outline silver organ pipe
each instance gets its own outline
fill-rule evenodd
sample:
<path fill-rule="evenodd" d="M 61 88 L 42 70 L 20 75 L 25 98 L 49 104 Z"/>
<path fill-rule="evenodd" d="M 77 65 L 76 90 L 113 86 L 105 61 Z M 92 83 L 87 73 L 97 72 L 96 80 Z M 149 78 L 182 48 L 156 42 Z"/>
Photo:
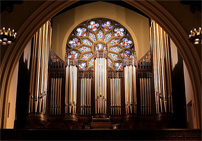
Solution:
<path fill-rule="evenodd" d="M 72 88 L 73 84 L 72 77 L 73 73 L 72 75 L 73 71 L 72 73 L 72 66 L 70 66 L 70 75 L 68 76 L 70 76 L 69 80 L 70 78 L 69 89 L 69 105 L 68 103 L 69 107 L 69 113 L 72 113 L 72 108 L 71 110 L 72 106 L 72 92 L 73 94 Z"/>
<path fill-rule="evenodd" d="M 51 85 L 50 100 L 50 115 L 61 115 L 61 103 L 62 87 L 62 78 L 60 77 L 54 77 L 56 78 L 51 78 Z"/>
<path fill-rule="evenodd" d="M 66 72 L 65 70 L 66 75 L 64 76 L 66 76 L 65 81 L 65 114 L 76 114 L 77 98 L 77 66 L 75 65 L 70 64 L 69 62 L 74 60 L 68 60 L 68 64 L 66 66 Z M 61 96 L 58 98 L 61 99 Z"/>
<path fill-rule="evenodd" d="M 143 94 L 142 87 L 142 78 L 139 78 L 140 84 L 140 102 L 141 114 L 143 114 L 143 97 L 142 92 Z"/>
<path fill-rule="evenodd" d="M 125 90 L 125 108 L 126 114 L 130 114 L 138 112 L 137 111 L 137 103 L 136 86 L 136 70 L 135 66 L 129 65 L 131 66 L 125 66 L 124 69 L 124 74 Z"/>
<path fill-rule="evenodd" d="M 98 89 L 98 83 L 96 83 L 98 79 L 97 78 L 99 77 L 95 77 L 95 114 L 99 113 L 98 112 L 98 97 L 97 93 Z M 99 63 L 98 65 L 98 61 L 99 60 L 95 59 L 95 68 L 98 68 Z M 95 76 L 98 76 L 98 69 L 95 69 Z"/>
<path fill-rule="evenodd" d="M 73 68 L 74 76 L 73 74 L 74 78 L 73 76 L 74 83 L 74 87 L 73 100 L 73 114 L 76 114 L 76 110 L 77 96 L 77 68 L 75 65 Z"/>
<path fill-rule="evenodd" d="M 54 115 L 57 115 L 57 112 L 56 114 L 57 110 L 57 97 L 58 83 L 58 78 L 55 78 L 55 86 L 54 99 Z"/>
<path fill-rule="evenodd" d="M 80 106 L 81 106 L 80 114 L 83 115 L 83 106 L 84 108 L 83 103 L 83 85 L 84 83 L 82 78 L 81 80 L 81 102 Z"/>
<path fill-rule="evenodd" d="M 134 113 L 137 113 L 137 99 L 136 86 L 136 68 L 137 67 L 133 66 L 133 81 L 132 79 L 133 83 L 133 93 L 134 107 Z"/>
<path fill-rule="evenodd" d="M 40 76 L 40 65 L 41 51 L 41 41 L 40 43 L 41 39 L 42 30 L 40 27 L 39 34 L 39 43 L 37 53 L 38 55 L 36 63 L 36 77 L 35 81 L 36 79 L 35 92 L 34 100 L 35 102 L 35 113 L 39 112 L 38 111 L 38 104 L 39 94 L 39 90 Z"/>
<path fill-rule="evenodd" d="M 68 104 L 69 102 L 68 103 L 69 95 L 68 96 L 69 89 L 69 73 L 70 69 L 69 71 L 70 67 L 68 66 L 66 66 L 66 73 L 65 86 L 65 113 L 68 113 L 69 106 Z"/>
<path fill-rule="evenodd" d="M 91 83 L 92 79 L 90 78 L 82 78 L 81 81 L 81 105 L 80 114 L 83 115 L 90 115 L 91 113 Z"/>
<path fill-rule="evenodd" d="M 107 101 L 106 92 L 107 92 L 106 87 L 106 78 L 107 80 L 106 73 L 106 68 L 107 62 L 106 64 L 107 60 L 104 58 L 96 58 L 95 61 L 95 112 L 96 114 L 100 114 L 101 113 L 106 114 L 107 111 L 106 110 Z"/>
<path fill-rule="evenodd" d="M 66 76 L 65 87 L 66 85 L 65 90 L 65 113 L 68 114 L 66 113 L 72 114 L 76 114 L 77 97 L 77 67 L 75 66 L 69 65 L 71 66 L 66 66 Z"/>
<path fill-rule="evenodd" d="M 169 39 L 168 35 L 156 22 L 152 20 L 151 27 L 151 43 L 153 51 L 153 55 L 154 73 L 154 81 L 155 93 L 156 113 L 166 113 L 170 112 L 171 113 L 173 112 L 172 101 L 172 89 L 171 70 L 170 57 L 169 46 L 169 42 L 168 44 Z"/>
<path fill-rule="evenodd" d="M 126 107 L 125 111 L 126 109 L 126 114 L 130 113 L 129 112 L 129 107 L 128 94 L 128 84 L 127 86 L 128 82 L 127 84 L 128 76 L 128 67 L 126 67 L 128 66 L 124 67 L 124 75 L 125 81 L 124 79 L 125 83 L 125 109 Z"/>
<path fill-rule="evenodd" d="M 46 110 L 46 99 L 47 95 L 48 67 L 49 55 L 49 51 L 51 43 L 51 41 L 49 37 L 52 35 L 52 29 L 51 31 L 50 21 L 47 21 L 35 34 L 33 39 L 32 56 L 31 68 L 30 81 L 30 85 L 29 94 L 30 92 L 29 101 L 29 108 L 28 113 L 41 113 L 45 114 Z"/>
<path fill-rule="evenodd" d="M 151 88 L 151 78 L 149 77 L 141 77 L 139 78 L 140 86 L 140 110 L 141 115 L 151 115 L 151 107 L 152 109 L 151 102 L 151 93 L 152 95 Z"/>
<path fill-rule="evenodd" d="M 110 90 L 111 102 L 110 100 L 111 104 L 110 103 L 111 110 L 111 115 L 121 115 L 121 79 L 119 78 L 114 78 L 110 79 Z"/>
<path fill-rule="evenodd" d="M 52 113 L 53 105 L 53 100 L 52 102 L 53 98 L 53 86 L 52 88 L 53 84 L 53 79 L 50 80 L 51 85 L 50 96 L 50 115 L 52 115 L 53 111 Z"/>

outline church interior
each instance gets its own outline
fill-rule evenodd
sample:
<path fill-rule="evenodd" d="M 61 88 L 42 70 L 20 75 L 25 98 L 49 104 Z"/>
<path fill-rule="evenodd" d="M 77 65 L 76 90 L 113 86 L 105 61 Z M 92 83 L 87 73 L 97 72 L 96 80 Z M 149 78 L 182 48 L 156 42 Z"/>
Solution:
<path fill-rule="evenodd" d="M 0 43 L 1 51 L 1 63 L 0 124 L 1 140 L 43 140 L 47 139 L 58 140 L 103 140 L 107 139 L 114 140 L 201 140 L 202 114 L 201 75 L 201 2 L 190 2 L 181 0 L 171 1 L 77 1 L 1 1 L 1 39 Z M 4 32 L 11 33 L 10 29 L 5 31 L 8 25 L 18 33 L 13 34 L 14 40 L 6 42 L 3 36 Z M 200 34 L 193 44 L 189 38 L 190 30 Z"/>

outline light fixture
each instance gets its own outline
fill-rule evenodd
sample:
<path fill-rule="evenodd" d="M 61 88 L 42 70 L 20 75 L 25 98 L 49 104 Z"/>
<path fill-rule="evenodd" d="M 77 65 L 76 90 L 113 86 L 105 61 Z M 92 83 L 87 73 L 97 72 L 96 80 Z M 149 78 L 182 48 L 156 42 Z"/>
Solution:
<path fill-rule="evenodd" d="M 10 44 L 16 40 L 17 32 L 14 32 L 14 29 L 11 30 L 10 28 L 6 29 L 5 28 L 4 26 L 1 30 L 0 28 L 0 42 L 3 46 L 4 45 Z"/>
<path fill-rule="evenodd" d="M 189 35 L 189 39 L 192 43 L 197 44 L 202 44 L 201 39 L 202 41 L 202 35 L 201 37 L 202 32 L 201 27 L 199 27 L 198 31 L 195 27 L 194 30 L 191 30 Z"/>

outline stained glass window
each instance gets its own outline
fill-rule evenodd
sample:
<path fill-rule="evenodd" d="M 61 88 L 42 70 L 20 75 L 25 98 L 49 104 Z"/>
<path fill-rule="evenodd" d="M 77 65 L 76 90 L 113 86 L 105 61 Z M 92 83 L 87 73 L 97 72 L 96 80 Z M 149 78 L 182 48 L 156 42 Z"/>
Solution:
<path fill-rule="evenodd" d="M 79 48 L 79 50 L 83 52 L 90 51 L 91 49 L 91 48 L 83 46 L 84 47 Z"/>
<path fill-rule="evenodd" d="M 103 34 L 102 30 L 99 30 L 98 34 L 97 35 L 98 39 L 101 40 L 102 40 L 103 36 Z"/>
<path fill-rule="evenodd" d="M 119 47 L 116 46 L 112 47 L 111 46 L 110 50 L 116 52 L 120 52 L 118 51 L 123 50 Z"/>
<path fill-rule="evenodd" d="M 92 54 L 93 53 L 87 53 L 83 55 L 81 59 L 87 60 Z"/>
<path fill-rule="evenodd" d="M 96 21 L 90 21 L 90 25 L 88 25 L 88 28 L 94 30 L 92 31 L 96 31 L 99 26 L 99 24 L 97 23 L 94 22 Z"/>
<path fill-rule="evenodd" d="M 113 70 L 121 70 L 122 64 L 120 63 L 122 58 L 132 58 L 133 56 L 132 52 L 134 51 L 134 44 L 129 32 L 120 24 L 118 22 L 108 19 L 99 18 L 97 19 L 91 19 L 83 22 L 76 27 L 72 32 L 69 37 L 67 41 L 67 47 L 66 51 L 69 58 L 75 58 L 79 59 L 82 63 L 79 64 L 80 70 L 93 70 L 94 66 L 94 60 L 93 56 L 95 50 L 107 50 L 108 52 L 108 66 Z"/>
<path fill-rule="evenodd" d="M 73 38 L 73 40 L 70 40 L 69 43 L 72 48 L 73 48 L 80 45 L 80 43 L 78 39 L 79 38 Z"/>
<path fill-rule="evenodd" d="M 68 57 L 69 58 L 73 58 L 78 59 L 80 57 L 80 53 L 79 53 L 74 50 L 73 50 L 69 52 Z"/>
<path fill-rule="evenodd" d="M 109 44 L 110 45 L 114 45 L 118 43 L 119 39 L 114 39 L 110 41 Z"/>
<path fill-rule="evenodd" d="M 124 33 L 124 28 L 115 28 L 114 31 L 114 36 L 118 36 L 118 37 L 126 35 Z"/>
<path fill-rule="evenodd" d="M 81 62 L 80 64 L 79 62 L 79 70 L 86 70 L 86 63 L 85 62 Z"/>
<path fill-rule="evenodd" d="M 94 58 L 93 58 L 89 61 L 89 65 L 90 67 L 94 65 Z"/>
<path fill-rule="evenodd" d="M 120 54 L 123 59 L 129 58 L 133 58 L 133 54 L 128 50 L 126 50 Z"/>
<path fill-rule="evenodd" d="M 132 45 L 132 41 L 127 39 L 128 38 L 123 38 L 122 42 L 119 44 L 121 45 L 127 48 L 128 48 Z"/>
<path fill-rule="evenodd" d="M 95 34 L 94 34 L 90 32 L 89 33 L 89 38 L 93 41 L 95 42 L 96 41 L 96 37 Z"/>
<path fill-rule="evenodd" d="M 90 45 L 91 47 L 92 43 L 90 40 L 86 39 L 82 39 L 83 43 L 87 45 Z"/>
<path fill-rule="evenodd" d="M 109 53 L 109 55 L 112 59 L 117 60 L 115 59 L 119 59 L 118 55 L 113 53 Z"/>
<path fill-rule="evenodd" d="M 115 66 L 115 70 L 119 71 L 123 70 L 123 64 L 121 63 L 115 62 L 114 64 Z"/>
<path fill-rule="evenodd" d="M 108 66 L 111 66 L 112 68 L 112 62 L 109 58 L 108 60 Z"/>
<path fill-rule="evenodd" d="M 84 37 L 85 35 L 86 37 L 86 30 L 87 32 L 86 28 L 77 28 L 76 32 L 77 30 L 77 35 L 80 36 Z"/>
<path fill-rule="evenodd" d="M 100 43 L 101 44 L 98 44 L 95 48 L 95 50 L 106 50 L 106 46 L 105 48 L 104 45 Z"/>
<path fill-rule="evenodd" d="M 113 26 L 112 26 L 110 21 L 106 21 L 106 22 L 102 24 L 102 28 L 103 27 L 105 31 L 107 31 L 113 28 Z"/>
<path fill-rule="evenodd" d="M 112 36 L 112 33 L 111 32 L 107 34 L 106 33 L 104 41 L 108 41 Z"/>

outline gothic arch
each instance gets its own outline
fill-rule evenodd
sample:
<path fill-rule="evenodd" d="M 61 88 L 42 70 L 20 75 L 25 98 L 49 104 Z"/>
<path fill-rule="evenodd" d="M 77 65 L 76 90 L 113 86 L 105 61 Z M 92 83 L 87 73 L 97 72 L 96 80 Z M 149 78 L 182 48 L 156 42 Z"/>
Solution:
<path fill-rule="evenodd" d="M 9 46 L 5 54 L 4 60 L 2 60 L 1 65 L 1 77 L 0 75 L 1 83 L 1 90 L 0 101 L 1 105 L 0 114 L 0 121 L 1 119 L 0 126 L 1 128 L 5 128 L 6 121 L 6 117 L 8 102 L 8 91 L 11 81 L 12 75 L 19 59 L 22 54 L 24 49 L 34 34 L 39 28 L 44 23 L 52 17 L 63 9 L 71 5 L 77 1 L 47 1 L 38 8 L 24 23 L 21 27 L 18 32 L 18 37 L 15 43 Z M 194 97 L 196 101 L 196 112 L 197 122 L 198 128 L 201 128 L 201 119 L 202 113 L 201 111 L 202 103 L 200 102 L 201 98 L 200 93 L 201 95 L 201 80 L 200 82 L 201 74 L 200 68 L 201 66 L 201 62 L 199 57 L 193 45 L 188 41 L 187 34 L 181 26 L 171 14 L 155 1 L 125 1 L 128 3 L 142 11 L 157 22 L 158 22 L 161 27 L 167 32 L 174 42 L 178 48 L 187 66 L 190 76 L 194 93 Z"/>

